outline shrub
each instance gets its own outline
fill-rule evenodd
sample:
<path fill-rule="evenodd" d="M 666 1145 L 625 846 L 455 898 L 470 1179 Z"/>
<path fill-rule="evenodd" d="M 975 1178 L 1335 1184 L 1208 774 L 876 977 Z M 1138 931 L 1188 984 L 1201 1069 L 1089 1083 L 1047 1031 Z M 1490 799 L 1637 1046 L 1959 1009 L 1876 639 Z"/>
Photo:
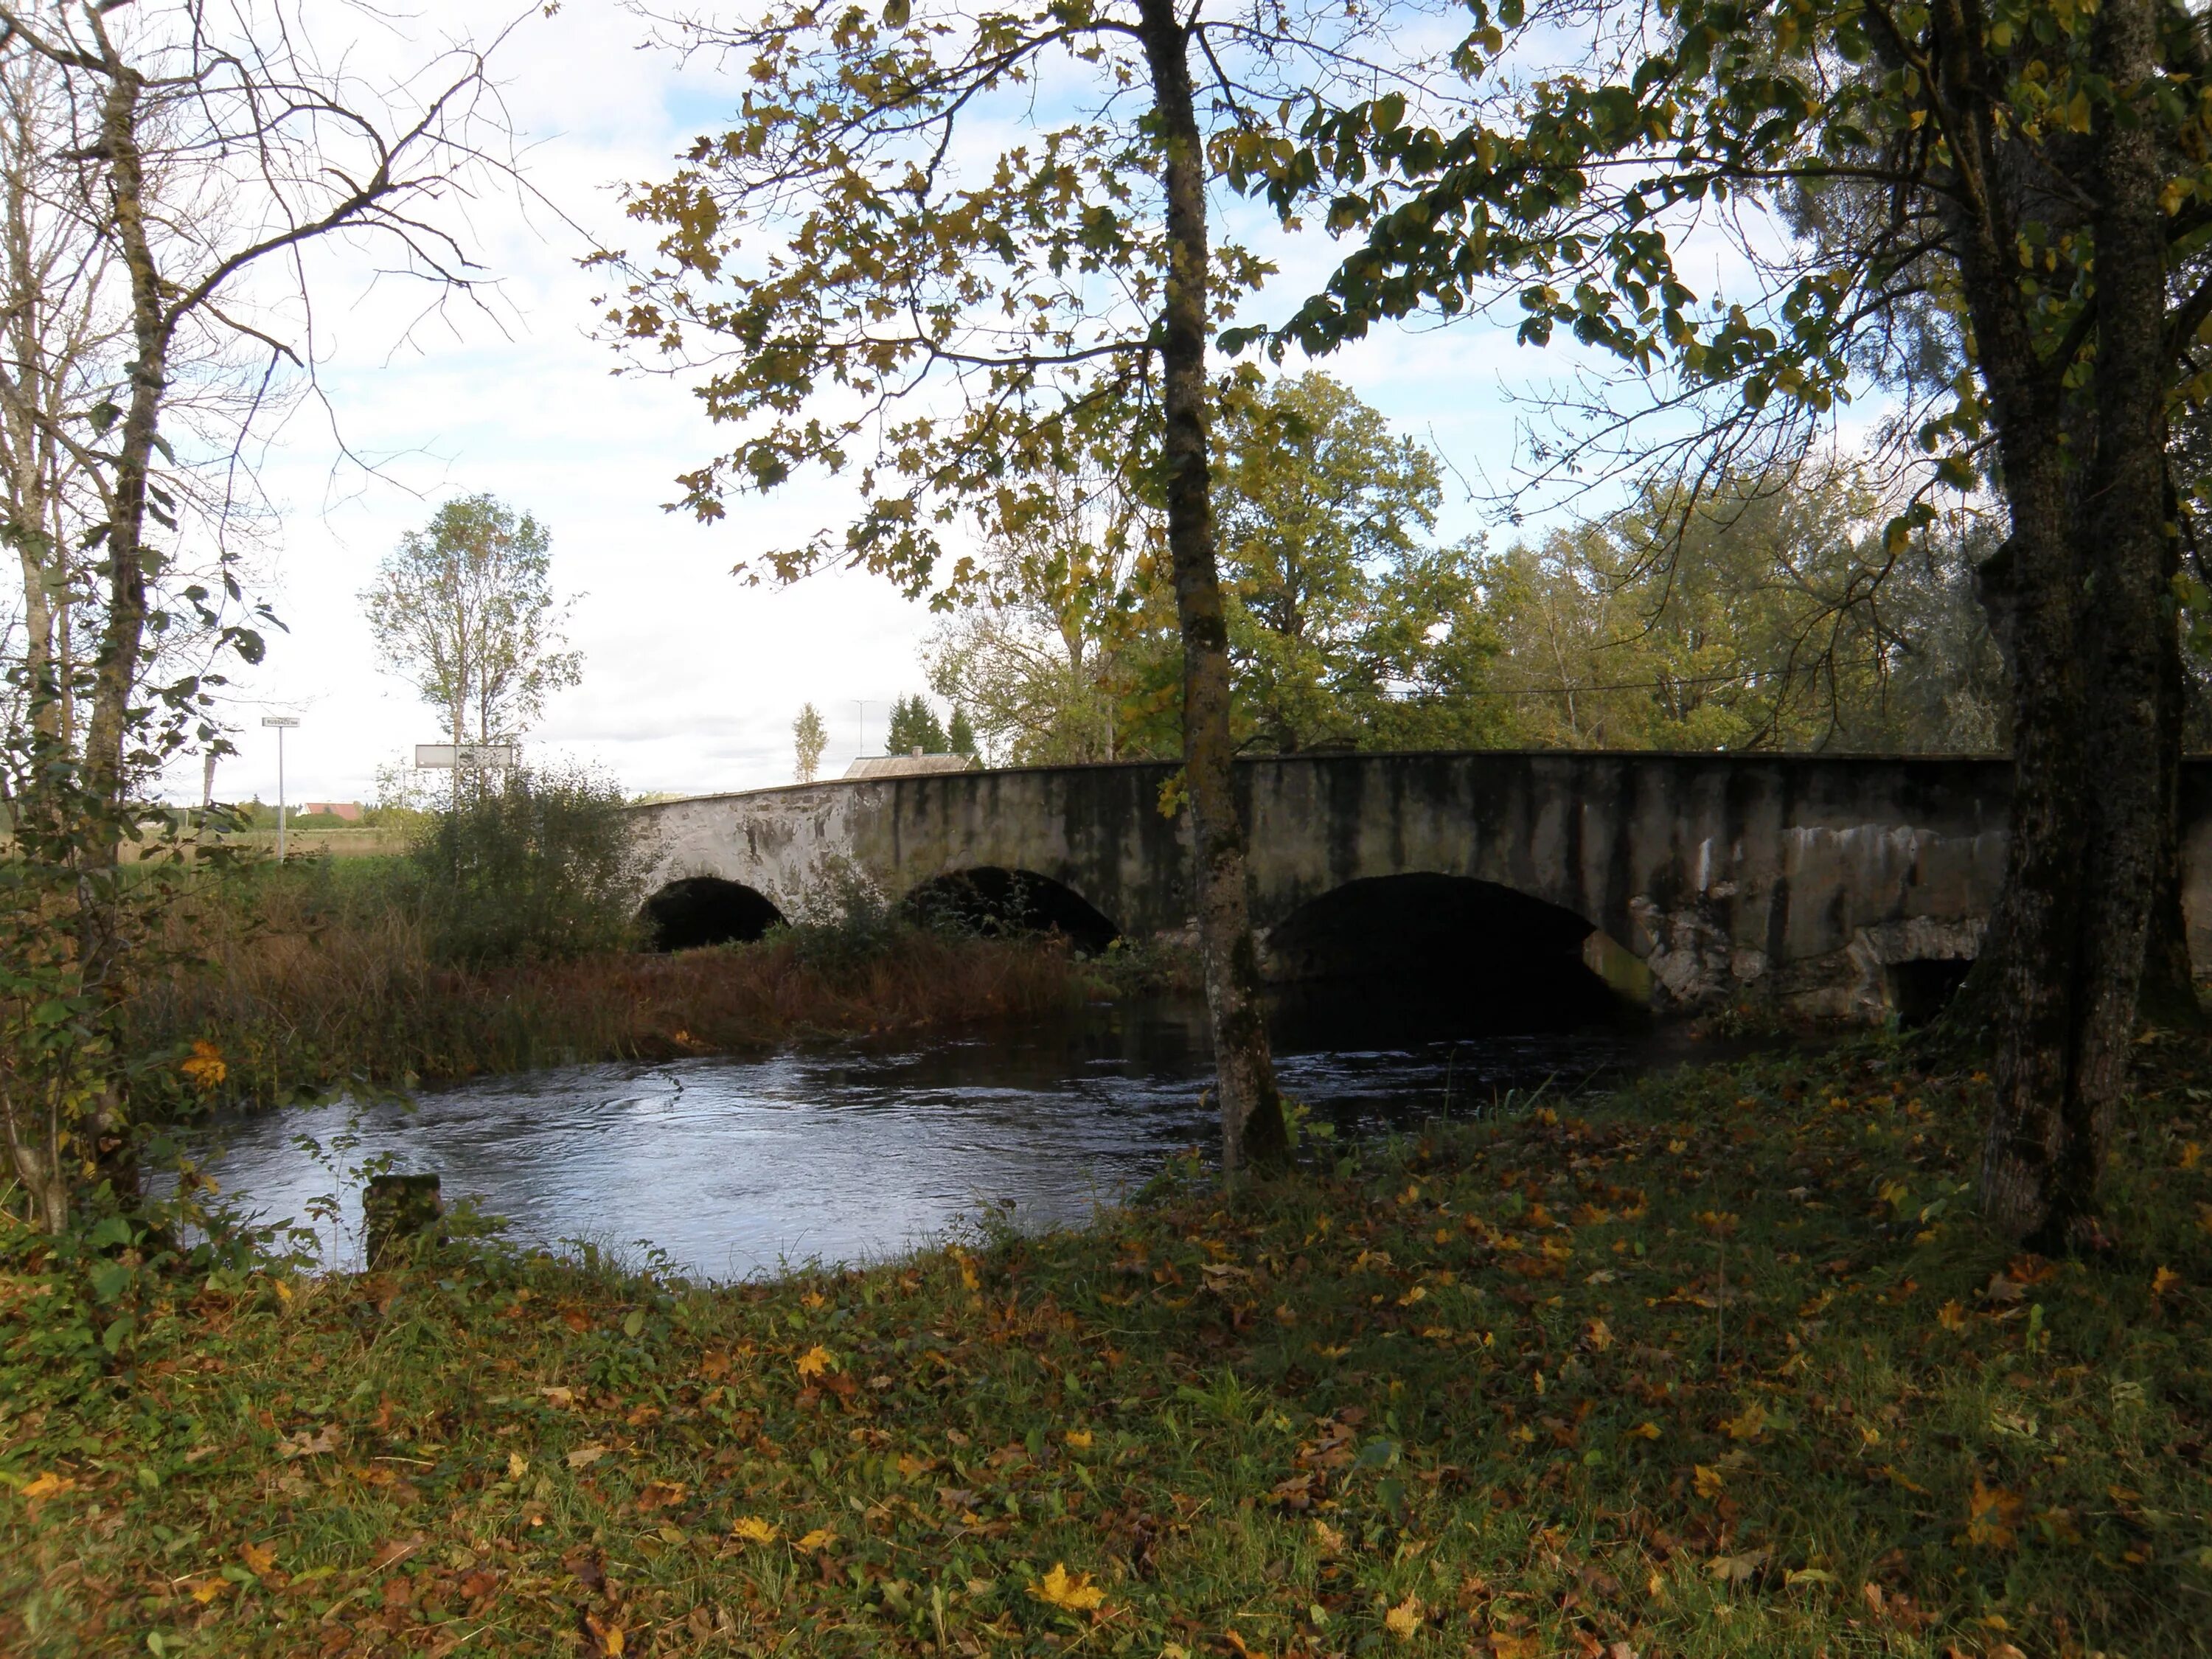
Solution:
<path fill-rule="evenodd" d="M 611 780 L 580 769 L 514 769 L 499 781 L 465 781 L 456 805 L 430 815 L 410 847 L 406 873 L 430 929 L 432 950 L 441 961 L 469 965 L 521 959 L 566 959 L 631 944 L 646 862 L 623 795 Z"/>

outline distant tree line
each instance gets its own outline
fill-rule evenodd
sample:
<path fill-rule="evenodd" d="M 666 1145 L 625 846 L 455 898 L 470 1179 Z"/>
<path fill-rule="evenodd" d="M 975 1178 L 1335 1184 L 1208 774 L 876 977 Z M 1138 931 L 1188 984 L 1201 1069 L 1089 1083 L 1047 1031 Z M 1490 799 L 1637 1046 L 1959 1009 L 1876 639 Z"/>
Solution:
<path fill-rule="evenodd" d="M 1897 548 L 1881 532 L 1892 507 L 1874 483 L 1847 464 L 1710 485 L 1686 516 L 1656 489 L 1612 512 L 1492 550 L 1481 539 L 1438 540 L 1444 472 L 1437 457 L 1326 374 L 1276 380 L 1228 405 L 1215 483 L 1232 673 L 1232 732 L 1244 753 L 1443 747 L 1534 747 L 1988 753 L 2007 743 L 2006 674 L 1971 574 L 1996 538 L 1971 515 L 1932 521 Z M 890 752 L 970 750 L 956 739 L 964 721 L 993 760 L 1044 763 L 1181 755 L 1181 649 L 1156 511 L 1138 479 L 1097 467 L 1063 488 L 1059 510 L 990 544 L 981 596 L 938 627 L 925 652 L 933 689 L 957 709 L 951 733 L 918 696 L 895 706 Z"/>

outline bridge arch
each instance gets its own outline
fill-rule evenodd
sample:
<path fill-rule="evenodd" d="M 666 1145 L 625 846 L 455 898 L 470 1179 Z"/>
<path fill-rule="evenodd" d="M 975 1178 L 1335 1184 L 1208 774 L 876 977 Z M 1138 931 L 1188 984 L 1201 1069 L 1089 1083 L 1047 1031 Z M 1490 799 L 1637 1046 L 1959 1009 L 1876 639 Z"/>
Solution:
<path fill-rule="evenodd" d="M 901 902 L 902 909 L 918 920 L 947 924 L 983 934 L 1060 933 L 1079 951 L 1103 951 L 1122 931 L 1117 924 L 1067 884 L 1033 871 L 994 866 L 981 866 L 945 872 L 917 884 Z"/>
<path fill-rule="evenodd" d="M 725 944 L 755 942 L 785 919 L 778 906 L 752 886 L 714 876 L 696 875 L 669 881 L 646 900 L 640 914 L 654 951 L 671 951 Z"/>
<path fill-rule="evenodd" d="M 1589 945 L 1607 939 L 1589 920 L 1567 908 L 1488 880 L 1426 871 L 1354 879 L 1325 891 L 1293 909 L 1269 932 L 1265 956 L 1268 978 L 1293 1018 L 1407 1027 L 1416 1035 L 1571 1028 L 1618 1018 L 1622 998 L 1591 966 Z"/>

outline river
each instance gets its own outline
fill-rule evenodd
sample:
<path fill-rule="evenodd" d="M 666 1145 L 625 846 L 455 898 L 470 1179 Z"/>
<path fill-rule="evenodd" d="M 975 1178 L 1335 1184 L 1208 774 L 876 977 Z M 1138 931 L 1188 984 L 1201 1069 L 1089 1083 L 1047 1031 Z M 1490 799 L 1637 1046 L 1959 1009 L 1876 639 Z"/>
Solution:
<path fill-rule="evenodd" d="M 342 1218 L 319 1227 L 317 1252 L 327 1266 L 356 1265 L 360 1252 L 357 1170 L 369 1158 L 387 1158 L 395 1170 L 438 1173 L 447 1200 L 468 1194 L 522 1244 L 558 1246 L 582 1241 L 700 1279 L 738 1280 L 805 1264 L 867 1262 L 1001 1217 L 1027 1229 L 1075 1223 L 1146 1179 L 1183 1148 L 1213 1156 L 1218 1132 L 1201 1096 L 1209 1067 L 1202 1009 L 1176 1003 L 1109 1006 L 1024 1029 L 662 1064 L 586 1066 L 487 1079 L 396 1102 L 261 1113 L 217 1126 L 207 1166 L 227 1197 L 266 1220 L 307 1224 L 319 1194 L 337 1199 Z M 1304 1046 L 1289 1032 L 1278 1059 L 1284 1091 L 1341 1137 L 1412 1127 L 1430 1118 L 1473 1115 L 1516 1091 L 1571 1090 L 1696 1048 L 1682 1033 L 1644 1037 L 1591 1030 L 1376 1045 Z"/>

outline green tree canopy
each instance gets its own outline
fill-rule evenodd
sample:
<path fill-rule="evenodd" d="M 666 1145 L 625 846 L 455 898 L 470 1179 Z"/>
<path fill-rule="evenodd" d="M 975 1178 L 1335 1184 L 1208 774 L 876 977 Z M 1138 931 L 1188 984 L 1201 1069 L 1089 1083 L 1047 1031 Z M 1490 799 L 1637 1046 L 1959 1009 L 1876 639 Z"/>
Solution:
<path fill-rule="evenodd" d="M 539 521 L 484 494 L 455 499 L 439 507 L 424 530 L 408 532 L 380 566 L 375 583 L 361 595 L 386 669 L 412 683 L 424 702 L 443 714 L 453 743 L 501 741 L 521 736 L 540 714 L 546 696 L 580 679 L 581 653 L 566 648 L 562 629 L 573 600 L 557 600 L 552 586 L 550 534 Z"/>
<path fill-rule="evenodd" d="M 886 753 L 896 756 L 916 753 L 932 755 L 951 752 L 948 736 L 940 720 L 924 696 L 918 693 L 893 702 L 886 741 Z"/>

